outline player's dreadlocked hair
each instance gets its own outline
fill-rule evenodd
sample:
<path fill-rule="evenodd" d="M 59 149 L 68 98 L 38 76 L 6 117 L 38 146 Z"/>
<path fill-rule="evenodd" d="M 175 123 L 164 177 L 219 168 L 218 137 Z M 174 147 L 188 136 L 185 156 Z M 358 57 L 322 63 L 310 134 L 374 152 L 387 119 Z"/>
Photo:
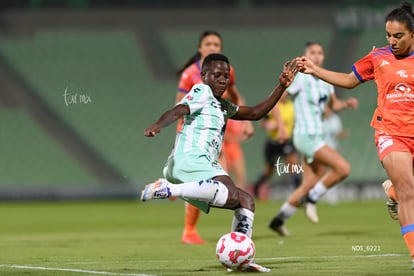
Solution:
<path fill-rule="evenodd" d="M 405 23 L 407 27 L 410 31 L 414 30 L 414 15 L 412 11 L 412 7 L 410 3 L 406 2 L 404 2 L 400 7 L 393 10 L 386 16 L 385 22 L 392 21 L 397 21 L 403 23 Z"/>
<path fill-rule="evenodd" d="M 209 66 L 212 61 L 223 61 L 230 65 L 230 63 L 228 59 L 225 55 L 221 54 L 209 54 L 204 60 L 202 66 L 202 72 L 205 72 L 205 68 L 206 70 L 207 66 Z"/>

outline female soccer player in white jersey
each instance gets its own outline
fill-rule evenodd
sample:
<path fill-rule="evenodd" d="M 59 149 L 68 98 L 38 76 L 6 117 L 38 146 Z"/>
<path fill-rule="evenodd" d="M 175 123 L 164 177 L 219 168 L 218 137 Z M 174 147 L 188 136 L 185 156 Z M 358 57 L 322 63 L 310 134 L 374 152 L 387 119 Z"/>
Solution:
<path fill-rule="evenodd" d="M 293 215 L 301 204 L 302 198 L 305 197 L 305 210 L 308 217 L 313 223 L 317 223 L 319 219 L 316 212 L 316 203 L 323 194 L 331 187 L 348 176 L 350 169 L 350 165 L 337 151 L 333 149 L 325 142 L 323 117 L 326 103 L 335 111 L 339 111 L 348 108 L 356 108 L 358 104 L 356 98 L 351 98 L 344 101 L 336 98 L 333 86 L 311 75 L 299 73 L 292 84 L 287 91 L 293 98 L 295 114 L 295 124 L 293 136 L 294 145 L 303 157 L 302 164 L 303 172 L 301 185 L 296 189 L 282 206 L 278 213 L 270 223 L 269 227 L 281 235 L 288 235 L 288 232 L 284 226 L 284 222 Z M 324 60 L 324 52 L 322 46 L 317 42 L 309 42 L 305 44 L 304 54 L 316 64 L 322 65 Z M 330 170 L 326 173 L 327 166 Z"/>
<path fill-rule="evenodd" d="M 182 130 L 177 134 L 173 150 L 167 161 L 164 171 L 165 179 L 160 179 L 154 183 L 146 185 L 141 194 L 141 201 L 147 201 L 153 199 L 165 199 L 175 195 L 180 197 L 208 213 L 210 206 L 234 210 L 234 215 L 231 230 L 244 233 L 251 238 L 255 207 L 253 197 L 245 191 L 237 187 L 218 162 L 220 152 L 227 119 L 230 118 L 238 120 L 258 120 L 267 114 L 274 106 L 293 79 L 297 69 L 295 64 L 291 62 L 285 64 L 283 72 L 279 78 L 279 83 L 274 89 L 268 98 L 255 106 L 251 107 L 235 105 L 221 97 L 229 85 L 230 67 L 229 60 L 222 54 L 211 54 L 205 58 L 202 67 L 202 76 L 203 84 L 194 85 L 190 92 L 172 109 L 164 113 L 157 122 L 145 129 L 144 134 L 149 137 L 154 136 L 160 132 L 161 128 L 166 127 L 184 115 L 184 122 Z M 270 272 L 270 270 L 253 262 L 245 265 L 244 270 L 258 272 Z"/>

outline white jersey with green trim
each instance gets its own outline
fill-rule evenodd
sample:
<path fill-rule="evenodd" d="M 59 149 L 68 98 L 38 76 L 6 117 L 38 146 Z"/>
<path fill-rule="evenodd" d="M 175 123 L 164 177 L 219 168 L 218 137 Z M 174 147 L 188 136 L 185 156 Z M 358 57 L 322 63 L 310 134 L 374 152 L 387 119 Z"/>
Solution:
<path fill-rule="evenodd" d="M 176 155 L 189 152 L 208 156 L 214 160 L 218 159 L 221 149 L 227 119 L 233 116 L 238 111 L 238 106 L 222 98 L 219 99 L 215 98 L 211 89 L 207 84 L 195 84 L 190 91 L 178 104 L 184 104 L 189 107 L 190 113 L 184 116 L 184 121 L 182 129 L 177 135 L 174 147 L 172 154 Z"/>
<path fill-rule="evenodd" d="M 294 134 L 324 134 L 324 129 L 323 116 L 326 105 L 329 101 L 331 96 L 334 92 L 334 86 L 309 74 L 298 73 L 293 82 L 288 88 L 288 92 L 293 98 L 295 114 L 295 119 Z"/>

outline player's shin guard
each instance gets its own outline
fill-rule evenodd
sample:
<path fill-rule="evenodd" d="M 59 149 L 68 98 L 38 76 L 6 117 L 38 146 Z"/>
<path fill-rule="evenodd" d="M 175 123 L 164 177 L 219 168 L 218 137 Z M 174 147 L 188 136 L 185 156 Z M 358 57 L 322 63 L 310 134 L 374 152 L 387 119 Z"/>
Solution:
<path fill-rule="evenodd" d="M 409 224 L 401 227 L 401 232 L 405 241 L 406 245 L 413 260 L 414 260 L 414 224 Z"/>
<path fill-rule="evenodd" d="M 233 218 L 232 223 L 232 231 L 239 232 L 246 234 L 247 236 L 251 238 L 253 229 L 254 213 L 251 211 L 245 208 L 237 208 L 239 209 L 235 209 Z"/>
<path fill-rule="evenodd" d="M 219 181 L 209 179 L 205 180 L 191 182 L 187 182 L 182 184 L 172 185 L 171 189 L 170 189 L 172 196 L 179 196 L 184 197 L 190 199 L 203 201 L 208 203 L 213 206 L 221 207 L 225 205 L 228 197 L 228 189 L 224 184 Z"/>

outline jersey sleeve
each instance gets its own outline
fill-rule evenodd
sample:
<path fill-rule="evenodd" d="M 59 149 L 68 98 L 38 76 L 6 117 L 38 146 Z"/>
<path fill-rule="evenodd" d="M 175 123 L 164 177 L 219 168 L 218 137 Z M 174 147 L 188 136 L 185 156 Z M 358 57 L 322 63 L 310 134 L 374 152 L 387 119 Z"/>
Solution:
<path fill-rule="evenodd" d="M 293 95 L 297 94 L 301 89 L 302 83 L 303 73 L 298 73 L 295 78 L 291 84 L 287 89 L 288 94 Z"/>
<path fill-rule="evenodd" d="M 353 64 L 352 69 L 353 72 L 360 82 L 363 82 L 374 79 L 374 65 L 372 55 L 372 51 L 364 57 Z"/>
<path fill-rule="evenodd" d="M 187 93 L 190 91 L 194 84 L 193 84 L 190 72 L 189 73 L 188 67 L 181 75 L 178 87 L 178 91 L 180 92 Z"/>
<path fill-rule="evenodd" d="M 188 106 L 190 110 L 190 114 L 192 114 L 200 110 L 204 107 L 204 105 L 208 103 L 208 100 L 210 96 L 211 92 L 208 92 L 210 88 L 206 85 L 202 84 L 199 84 L 195 85 L 191 88 L 189 93 L 179 102 L 176 104 L 184 104 Z"/>
<path fill-rule="evenodd" d="M 221 100 L 221 104 L 223 108 L 223 109 L 227 111 L 227 118 L 230 118 L 236 114 L 239 108 L 239 106 L 234 104 L 231 102 L 227 100 L 222 98 Z"/>

